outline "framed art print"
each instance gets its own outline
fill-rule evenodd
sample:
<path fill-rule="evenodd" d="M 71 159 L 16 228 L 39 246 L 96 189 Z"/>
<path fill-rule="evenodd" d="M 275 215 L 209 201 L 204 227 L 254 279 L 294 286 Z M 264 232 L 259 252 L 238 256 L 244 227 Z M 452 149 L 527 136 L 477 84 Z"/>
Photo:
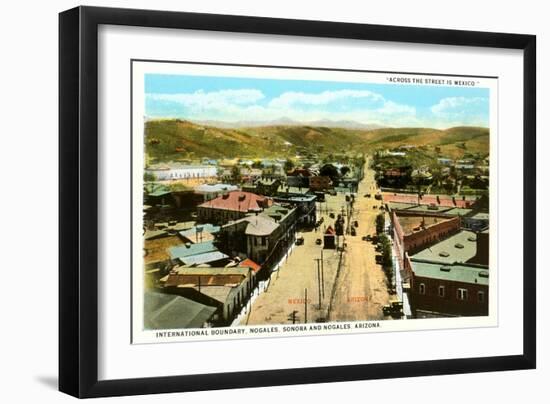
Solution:
<path fill-rule="evenodd" d="M 535 36 L 169 12 L 78 7 L 60 14 L 60 390 L 79 397 L 89 397 L 534 368 L 535 364 Z"/>

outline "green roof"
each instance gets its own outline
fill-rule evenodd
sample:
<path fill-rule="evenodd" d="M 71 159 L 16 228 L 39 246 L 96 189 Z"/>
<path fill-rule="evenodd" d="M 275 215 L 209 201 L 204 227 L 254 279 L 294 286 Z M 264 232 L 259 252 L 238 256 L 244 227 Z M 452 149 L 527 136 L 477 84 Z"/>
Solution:
<path fill-rule="evenodd" d="M 460 216 L 464 216 L 470 214 L 472 211 L 472 209 L 462 208 L 453 208 L 445 212 L 445 214 L 455 215 Z"/>
<path fill-rule="evenodd" d="M 181 296 L 147 291 L 144 297 L 144 329 L 168 329 L 191 328 L 199 328 L 203 326 L 205 322 L 209 320 L 215 312 L 216 308 L 199 303 Z"/>
<path fill-rule="evenodd" d="M 176 246 L 169 248 L 169 252 L 173 260 L 174 259 L 208 253 L 218 251 L 217 247 L 214 246 L 213 241 L 204 241 L 206 242 L 190 244 L 190 243 L 180 246 Z"/>
<path fill-rule="evenodd" d="M 483 212 L 478 212 L 471 216 L 470 216 L 471 218 L 481 220 L 489 220 L 490 216 L 489 217 L 489 213 Z"/>
<path fill-rule="evenodd" d="M 260 215 L 267 217 L 273 218 L 273 216 L 278 216 L 281 218 L 280 219 L 276 221 L 281 221 L 285 218 L 296 209 L 292 207 L 287 207 L 275 204 L 270 207 L 265 209 L 264 209 Z"/>
<path fill-rule="evenodd" d="M 391 210 L 408 210 L 411 208 L 415 207 L 416 205 L 408 203 L 396 202 L 388 202 L 386 203 Z"/>
<path fill-rule="evenodd" d="M 411 256 L 411 259 L 416 260 L 420 260 L 433 261 L 452 264 L 453 263 L 463 263 L 474 257 L 477 249 L 476 236 L 474 232 L 465 230 L 461 230 L 461 231 Z"/>
<path fill-rule="evenodd" d="M 414 206 L 406 210 L 409 210 L 407 211 L 424 212 L 434 212 L 443 213 L 447 214 L 450 209 L 446 206 L 442 206 L 418 205 L 419 206 Z"/>
<path fill-rule="evenodd" d="M 452 264 L 432 262 L 416 261 L 411 261 L 412 269 L 415 275 L 415 276 L 428 278 L 467 283 L 485 285 L 489 285 L 489 272 L 487 267 L 478 265 L 462 264 Z"/>

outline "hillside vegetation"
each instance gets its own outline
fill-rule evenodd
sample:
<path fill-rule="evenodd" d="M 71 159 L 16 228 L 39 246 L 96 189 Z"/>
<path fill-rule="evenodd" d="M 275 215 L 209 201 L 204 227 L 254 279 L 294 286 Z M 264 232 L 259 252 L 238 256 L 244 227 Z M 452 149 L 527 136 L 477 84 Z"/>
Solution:
<path fill-rule="evenodd" d="M 489 132 L 488 128 L 472 127 L 457 127 L 445 130 L 425 128 L 384 128 L 368 130 L 339 128 L 316 126 L 287 126 L 283 125 L 245 128 L 222 128 L 197 124 L 183 120 L 153 120 L 146 123 L 145 134 L 145 149 L 149 157 L 154 161 L 178 160 L 207 157 L 212 158 L 223 158 L 244 157 L 248 158 L 293 156 L 298 149 L 307 149 L 311 151 L 329 153 L 345 152 L 350 150 L 368 152 L 407 145 L 418 146 L 439 147 L 442 155 L 456 158 L 462 156 L 467 151 L 471 153 L 489 153 Z"/>

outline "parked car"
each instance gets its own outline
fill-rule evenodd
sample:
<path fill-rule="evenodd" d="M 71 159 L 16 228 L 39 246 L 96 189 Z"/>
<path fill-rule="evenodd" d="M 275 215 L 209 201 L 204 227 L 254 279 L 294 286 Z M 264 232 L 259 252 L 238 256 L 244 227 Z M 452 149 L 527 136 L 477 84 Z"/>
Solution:
<path fill-rule="evenodd" d="M 317 238 L 315 242 L 317 245 L 321 245 L 322 244 L 322 240 L 319 238 Z"/>
<path fill-rule="evenodd" d="M 358 227 L 359 225 L 357 220 L 355 221 L 354 221 L 353 225 L 354 223 L 354 227 Z"/>
<path fill-rule="evenodd" d="M 356 231 L 354 227 L 352 227 L 351 230 L 351 236 L 356 236 Z"/>
<path fill-rule="evenodd" d="M 304 243 L 304 237 L 302 236 L 298 237 L 297 238 L 295 243 L 297 244 L 295 245 L 303 245 Z"/>

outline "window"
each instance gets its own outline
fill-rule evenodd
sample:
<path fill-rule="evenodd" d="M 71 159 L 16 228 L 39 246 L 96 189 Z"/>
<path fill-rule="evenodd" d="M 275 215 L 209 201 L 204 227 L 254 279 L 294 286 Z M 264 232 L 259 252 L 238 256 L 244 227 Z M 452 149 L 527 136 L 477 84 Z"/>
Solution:
<path fill-rule="evenodd" d="M 262 237 L 261 240 L 261 245 L 264 246 L 266 245 L 266 237 Z"/>
<path fill-rule="evenodd" d="M 478 301 L 479 303 L 483 303 L 485 300 L 485 293 L 482 291 L 478 291 L 477 295 L 478 299 Z"/>
<path fill-rule="evenodd" d="M 420 283 L 419 286 L 419 294 L 424 295 L 425 293 L 425 285 L 424 283 Z"/>
<path fill-rule="evenodd" d="M 468 298 L 468 291 L 467 289 L 459 288 L 457 290 L 457 299 L 460 300 L 467 300 Z"/>
<path fill-rule="evenodd" d="M 438 294 L 440 297 L 444 297 L 445 295 L 445 286 L 441 285 L 440 285 L 438 289 Z"/>

